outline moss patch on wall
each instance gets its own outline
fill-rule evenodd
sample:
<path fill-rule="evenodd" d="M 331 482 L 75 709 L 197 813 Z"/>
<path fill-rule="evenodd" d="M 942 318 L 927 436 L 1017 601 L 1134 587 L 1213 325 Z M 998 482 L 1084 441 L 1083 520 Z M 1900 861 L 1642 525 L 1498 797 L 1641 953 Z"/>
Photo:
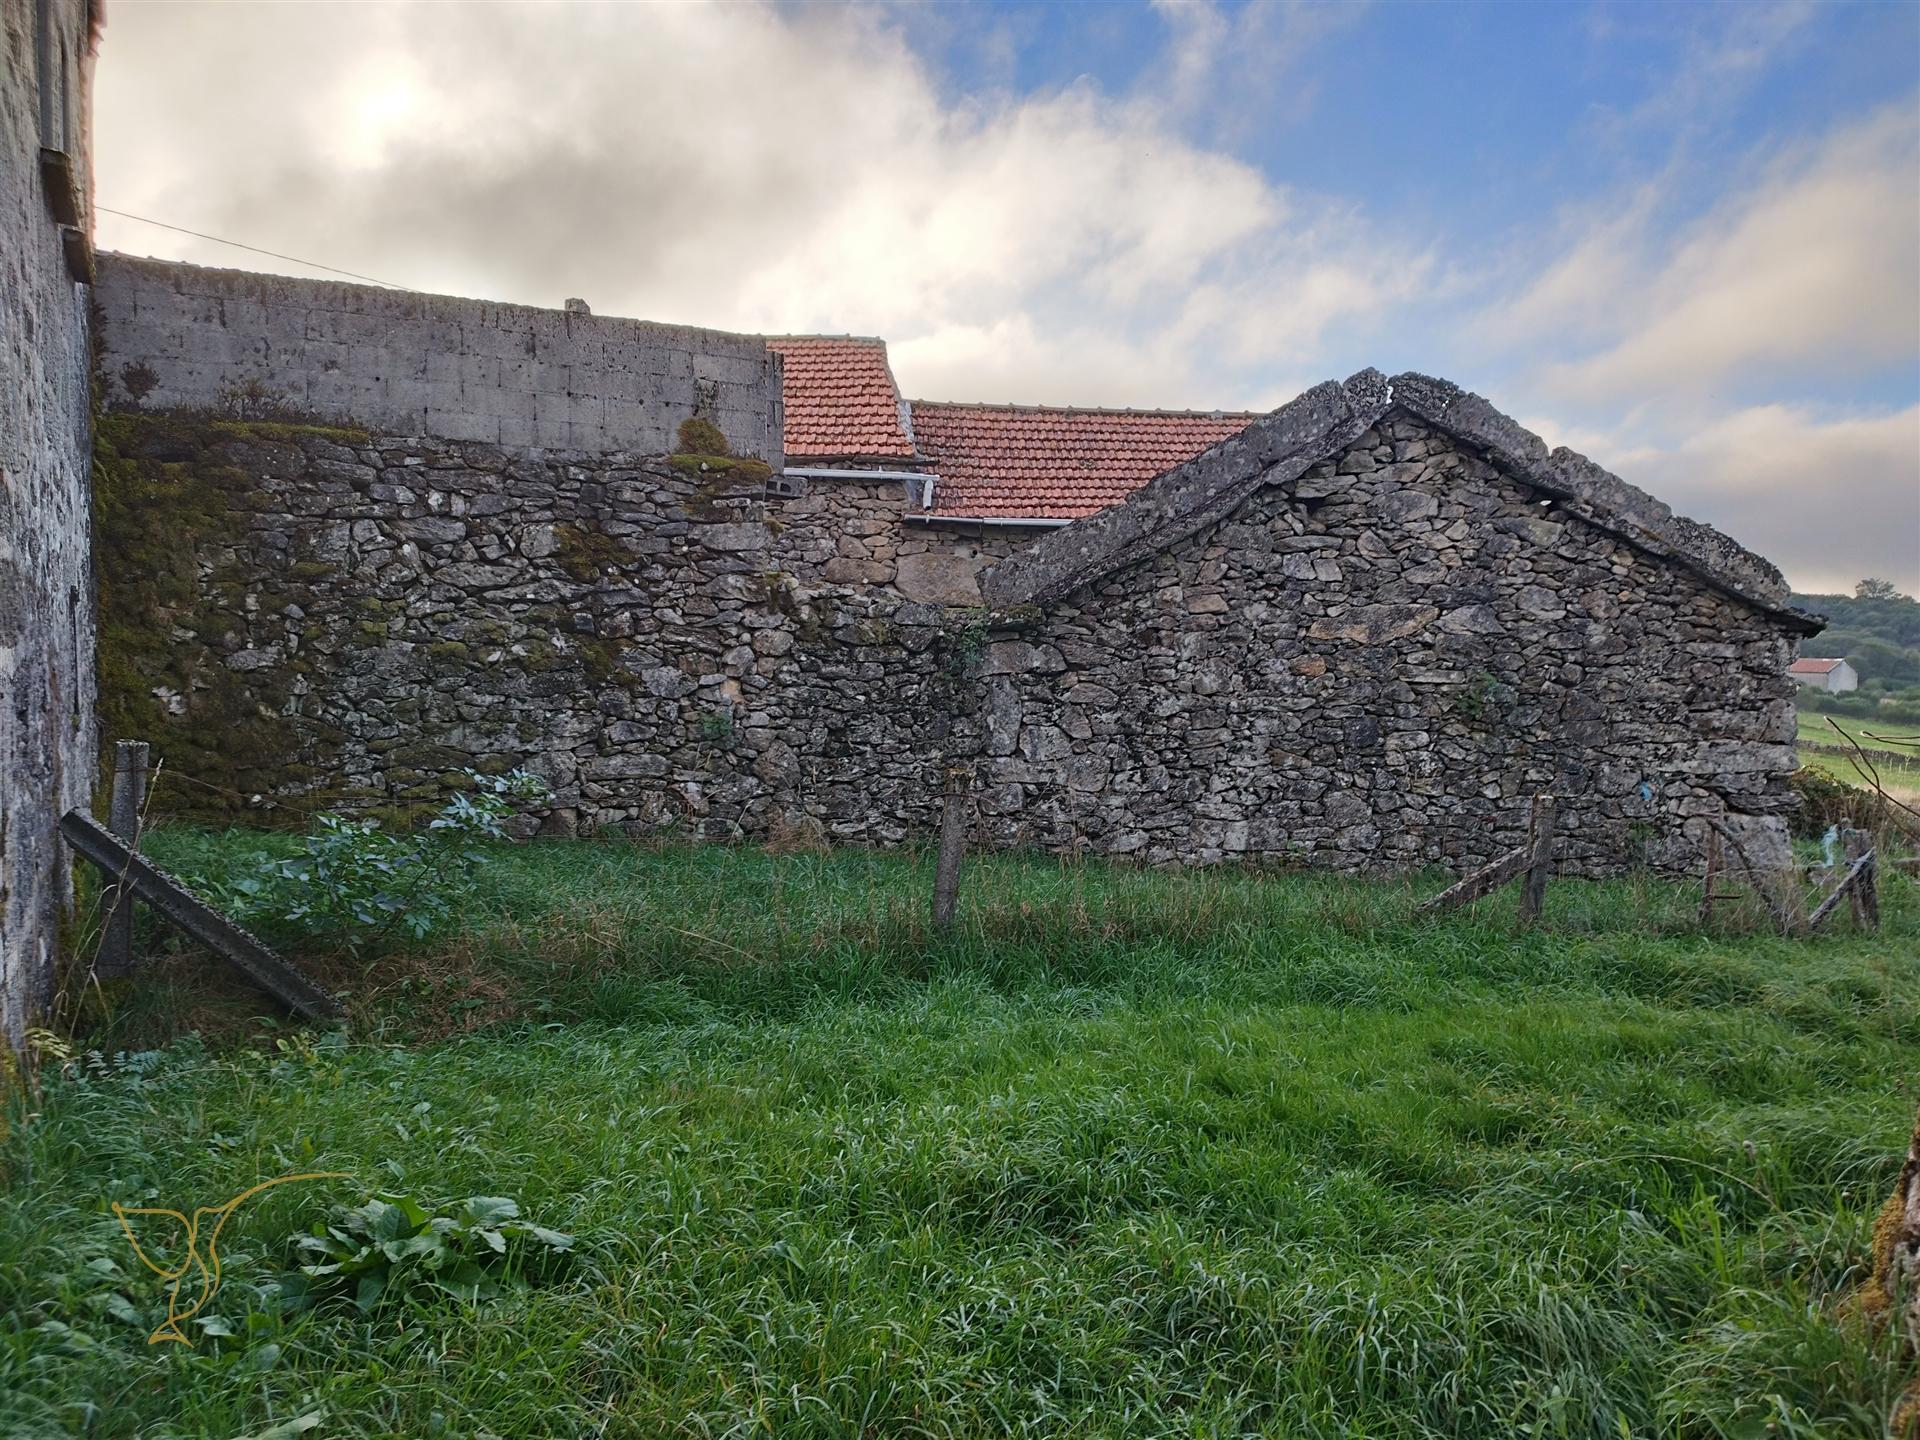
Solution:
<path fill-rule="evenodd" d="M 678 472 L 689 477 L 729 488 L 740 485 L 760 485 L 771 477 L 772 468 L 762 461 L 728 456 L 696 453 L 680 453 L 668 457 L 668 463 Z"/>
<path fill-rule="evenodd" d="M 315 431 L 307 427 L 195 417 L 105 413 L 96 416 L 93 499 L 99 615 L 97 656 L 99 736 L 109 764 L 115 739 L 146 739 L 166 772 L 180 778 L 155 795 L 166 812 L 213 820 L 295 818 L 287 812 L 255 808 L 248 797 L 325 773 L 328 739 L 311 724 L 297 726 L 288 713 L 297 663 L 275 664 L 241 672 L 223 658 L 247 628 L 247 599 L 282 606 L 313 596 L 309 583 L 325 574 L 288 575 L 284 593 L 262 597 L 247 558 L 250 517 L 266 504 L 254 475 L 229 460 L 228 446 L 289 440 Z M 316 432 L 338 444 L 355 441 L 358 432 L 328 429 Z"/>
<path fill-rule="evenodd" d="M 553 559 L 569 577 L 580 583 L 590 583 L 618 570 L 630 558 L 615 539 L 597 531 L 591 531 L 572 524 L 559 524 L 554 531 L 557 548 Z"/>

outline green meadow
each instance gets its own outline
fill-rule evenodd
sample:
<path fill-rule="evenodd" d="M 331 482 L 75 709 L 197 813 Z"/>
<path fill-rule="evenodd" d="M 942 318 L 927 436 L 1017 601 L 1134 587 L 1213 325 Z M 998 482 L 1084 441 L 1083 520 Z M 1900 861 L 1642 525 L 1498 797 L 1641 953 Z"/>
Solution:
<path fill-rule="evenodd" d="M 302 954 L 351 1004 L 352 1024 L 327 1034 L 276 1021 L 193 952 L 162 948 L 140 980 L 85 997 L 83 1038 L 12 1101 L 0 1155 L 0 1435 L 30 1437 L 1244 1436 L 1877 1436 L 1906 1376 L 1892 1342 L 1855 1313 L 1872 1220 L 1903 1156 L 1920 1078 L 1920 897 L 1910 879 L 1885 880 L 1886 929 L 1783 942 L 1731 906 L 1702 934 L 1690 890 L 1651 879 L 1554 884 L 1543 925 L 1522 930 L 1509 892 L 1440 919 L 1413 913 L 1437 886 L 1233 870 L 1171 873 L 1014 855 L 969 863 L 957 926 L 929 929 L 927 857 L 845 851 L 823 856 L 575 841 L 501 848 L 458 935 L 372 955 Z M 380 1194 L 449 1216 L 469 1197 L 506 1197 L 571 1248 L 475 1242 L 487 1292 L 438 1283 L 416 1250 L 364 1251 L 385 1289 L 299 1298 L 297 1237 Z M 109 1208 L 214 1206 L 263 1179 L 318 1170 L 352 1177 L 278 1185 L 236 1209 L 219 1242 L 223 1284 L 184 1326 L 194 1343 L 147 1343 L 168 1302 Z M 282 839 L 166 829 L 149 846 L 171 869 L 242 869 Z M 185 1253 L 165 1220 L 135 1225 L 163 1268 Z"/>

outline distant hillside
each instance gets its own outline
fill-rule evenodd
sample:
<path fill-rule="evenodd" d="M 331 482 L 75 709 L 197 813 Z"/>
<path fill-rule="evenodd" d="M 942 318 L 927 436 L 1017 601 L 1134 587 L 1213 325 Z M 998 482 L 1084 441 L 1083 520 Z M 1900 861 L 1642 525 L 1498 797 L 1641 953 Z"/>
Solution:
<path fill-rule="evenodd" d="M 1826 658 L 1843 657 L 1851 663 L 1863 682 L 1879 681 L 1895 689 L 1920 683 L 1920 601 L 1892 590 L 1885 582 L 1866 582 L 1852 595 L 1794 594 L 1792 603 L 1828 618 L 1830 628 L 1802 644 L 1802 654 Z"/>

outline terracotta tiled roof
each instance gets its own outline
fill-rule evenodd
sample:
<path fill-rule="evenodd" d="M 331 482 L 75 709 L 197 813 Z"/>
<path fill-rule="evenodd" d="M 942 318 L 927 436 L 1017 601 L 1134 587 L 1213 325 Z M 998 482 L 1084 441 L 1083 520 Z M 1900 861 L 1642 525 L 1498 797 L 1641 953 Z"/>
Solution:
<path fill-rule="evenodd" d="M 873 338 L 846 336 L 768 336 L 765 344 L 783 356 L 784 447 L 789 459 L 913 459 L 914 443 L 903 423 L 897 387 L 888 362 L 885 341 Z"/>
<path fill-rule="evenodd" d="M 1241 431 L 1255 416 L 1246 413 L 1107 410 L 914 402 L 912 406 L 914 434 L 923 451 L 936 462 L 935 515 L 979 517 L 1069 519 L 1088 515 L 1119 501 L 1147 481 Z"/>
<path fill-rule="evenodd" d="M 1800 674 L 1826 674 L 1836 669 L 1844 662 L 1840 659 L 1814 658 L 1802 658 L 1794 661 L 1789 668 L 1789 673 Z"/>

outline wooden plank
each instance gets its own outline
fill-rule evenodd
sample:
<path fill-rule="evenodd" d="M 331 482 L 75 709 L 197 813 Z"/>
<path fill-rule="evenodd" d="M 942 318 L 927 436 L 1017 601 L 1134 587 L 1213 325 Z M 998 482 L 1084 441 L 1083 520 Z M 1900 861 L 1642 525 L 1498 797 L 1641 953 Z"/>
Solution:
<path fill-rule="evenodd" d="M 1417 914 L 1457 908 L 1478 899 L 1521 874 L 1533 861 L 1532 843 L 1505 854 L 1422 904 Z"/>
<path fill-rule="evenodd" d="M 1870 858 L 1847 892 L 1853 919 L 1857 927 L 1864 930 L 1877 930 L 1879 925 L 1879 911 L 1877 891 L 1877 859 Z M 1862 829 L 1848 829 L 1841 832 L 1845 852 L 1850 861 L 1872 856 L 1873 847 L 1871 833 Z"/>
<path fill-rule="evenodd" d="M 118 741 L 116 745 L 108 828 L 134 852 L 138 852 L 149 754 L 148 743 L 136 741 Z M 103 929 L 94 969 L 99 978 L 117 978 L 130 972 L 133 966 L 132 943 L 133 896 L 119 883 L 121 876 L 110 871 L 102 895 Z"/>
<path fill-rule="evenodd" d="M 1525 883 L 1522 889 L 1519 908 L 1519 918 L 1523 924 L 1531 924 L 1538 920 L 1543 910 L 1545 893 L 1552 870 L 1552 857 L 1557 804 L 1553 795 L 1543 794 L 1534 798 L 1530 819 L 1529 859 Z"/>
<path fill-rule="evenodd" d="M 948 770 L 940 833 L 932 911 L 933 924 L 942 930 L 951 927 L 956 912 L 960 872 L 964 852 L 966 796 L 970 777 L 966 767 L 955 766 Z"/>
<path fill-rule="evenodd" d="M 1791 937 L 1802 929 L 1798 885 L 1789 887 L 1782 881 L 1789 877 L 1756 869 L 1735 833 L 1720 819 L 1708 816 L 1708 823 L 1725 842 L 1747 882 L 1763 902 L 1779 933 L 1784 937 Z"/>
<path fill-rule="evenodd" d="M 298 1015 L 317 1020 L 338 1018 L 344 1013 L 337 1000 L 264 946 L 258 939 L 199 900 L 166 873 L 135 852 L 85 812 L 75 808 L 62 817 L 59 829 L 76 852 L 110 876 L 123 876 L 125 888 L 190 937 L 215 952 L 241 972 L 254 985 L 283 1002 Z"/>
<path fill-rule="evenodd" d="M 1841 899 L 1849 895 L 1863 873 L 1871 867 L 1875 853 L 1870 849 L 1856 859 L 1838 885 L 1824 898 L 1808 920 L 1807 925 L 1809 930 L 1816 928 L 1836 909 Z"/>

